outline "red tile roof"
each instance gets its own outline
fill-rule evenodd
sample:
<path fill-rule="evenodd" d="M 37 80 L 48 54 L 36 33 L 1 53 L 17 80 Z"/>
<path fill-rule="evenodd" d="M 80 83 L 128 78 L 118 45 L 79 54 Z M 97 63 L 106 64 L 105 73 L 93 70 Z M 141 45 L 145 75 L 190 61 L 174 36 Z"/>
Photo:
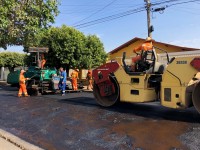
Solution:
<path fill-rule="evenodd" d="M 108 53 L 111 54 L 115 53 L 124 48 L 127 47 L 133 43 L 141 40 L 142 41 L 146 40 L 141 38 L 136 37 L 132 39 L 118 47 Z M 183 51 L 189 51 L 200 50 L 200 49 L 195 48 L 191 48 L 179 46 L 169 44 L 160 42 L 156 42 L 155 40 L 155 43 L 161 44 L 166 46 L 169 47 L 170 46 L 179 48 Z"/>

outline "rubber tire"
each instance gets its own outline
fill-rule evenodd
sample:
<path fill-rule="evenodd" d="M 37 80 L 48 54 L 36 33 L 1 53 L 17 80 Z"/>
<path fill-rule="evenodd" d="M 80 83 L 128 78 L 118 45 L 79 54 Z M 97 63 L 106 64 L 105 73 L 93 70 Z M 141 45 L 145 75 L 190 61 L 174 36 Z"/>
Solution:
<path fill-rule="evenodd" d="M 32 88 L 32 86 L 34 82 L 33 81 L 29 81 L 26 83 L 27 87 L 27 91 L 28 95 L 34 96 L 38 96 L 39 94 L 39 90 L 34 88 Z"/>

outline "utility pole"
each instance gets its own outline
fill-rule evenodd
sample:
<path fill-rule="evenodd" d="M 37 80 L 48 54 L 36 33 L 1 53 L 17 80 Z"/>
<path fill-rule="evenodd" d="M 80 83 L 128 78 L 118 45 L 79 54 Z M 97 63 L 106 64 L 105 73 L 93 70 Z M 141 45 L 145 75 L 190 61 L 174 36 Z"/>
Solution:
<path fill-rule="evenodd" d="M 151 22 L 151 5 L 150 0 L 144 0 L 146 3 L 147 17 L 147 21 L 148 33 L 148 37 L 151 37 L 152 38 L 153 25 L 152 27 Z"/>

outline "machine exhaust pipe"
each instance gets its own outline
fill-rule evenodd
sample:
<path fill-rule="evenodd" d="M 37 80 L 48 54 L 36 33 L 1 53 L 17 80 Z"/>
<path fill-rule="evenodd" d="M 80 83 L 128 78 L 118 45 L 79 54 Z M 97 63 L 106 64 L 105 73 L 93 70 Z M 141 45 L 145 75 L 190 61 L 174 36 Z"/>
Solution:
<path fill-rule="evenodd" d="M 200 82 L 198 82 L 195 87 L 192 94 L 192 98 L 193 104 L 197 111 L 200 113 Z"/>

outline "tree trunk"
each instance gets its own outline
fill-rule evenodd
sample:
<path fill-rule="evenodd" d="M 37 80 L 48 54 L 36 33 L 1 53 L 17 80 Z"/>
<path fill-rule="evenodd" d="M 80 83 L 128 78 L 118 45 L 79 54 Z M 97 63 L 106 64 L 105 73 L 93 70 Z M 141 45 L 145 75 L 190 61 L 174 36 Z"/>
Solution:
<path fill-rule="evenodd" d="M 14 68 L 16 67 L 8 67 L 9 71 L 10 72 L 14 72 Z"/>
<path fill-rule="evenodd" d="M 70 65 L 68 64 L 64 66 L 66 66 L 67 67 L 62 67 L 66 69 L 67 77 L 69 77 L 69 71 L 70 67 L 69 69 Z"/>

